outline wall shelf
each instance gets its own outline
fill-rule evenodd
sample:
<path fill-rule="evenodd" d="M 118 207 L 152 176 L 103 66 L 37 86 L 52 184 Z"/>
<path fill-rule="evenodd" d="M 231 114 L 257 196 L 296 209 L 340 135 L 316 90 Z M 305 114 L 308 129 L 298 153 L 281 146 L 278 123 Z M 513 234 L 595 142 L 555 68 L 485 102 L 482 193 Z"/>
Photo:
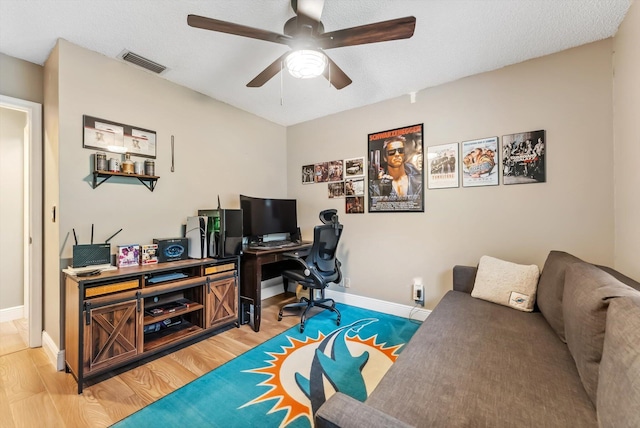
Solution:
<path fill-rule="evenodd" d="M 110 178 L 114 176 L 136 178 L 143 184 L 151 191 L 154 191 L 157 180 L 161 177 L 157 176 L 145 175 L 124 173 L 120 172 L 116 172 L 104 171 L 97 170 L 93 172 L 93 176 L 92 187 L 95 189 L 106 181 Z M 100 177 L 103 180 L 99 181 Z"/>

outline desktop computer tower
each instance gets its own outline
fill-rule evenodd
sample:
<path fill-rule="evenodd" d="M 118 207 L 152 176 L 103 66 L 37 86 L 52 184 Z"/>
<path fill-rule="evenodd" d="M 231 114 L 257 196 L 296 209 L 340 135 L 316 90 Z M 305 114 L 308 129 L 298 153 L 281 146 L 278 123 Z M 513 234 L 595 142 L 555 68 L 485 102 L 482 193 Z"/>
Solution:
<path fill-rule="evenodd" d="M 187 220 L 185 236 L 188 241 L 188 254 L 189 258 L 201 259 L 208 257 L 208 247 L 207 236 L 208 218 L 205 216 L 195 216 L 193 217 L 187 217 Z"/>
<path fill-rule="evenodd" d="M 242 254 L 243 220 L 241 209 L 212 209 L 208 210 L 198 210 L 198 215 L 208 217 L 208 250 L 209 257 L 220 258 L 224 258 L 231 257 Z"/>

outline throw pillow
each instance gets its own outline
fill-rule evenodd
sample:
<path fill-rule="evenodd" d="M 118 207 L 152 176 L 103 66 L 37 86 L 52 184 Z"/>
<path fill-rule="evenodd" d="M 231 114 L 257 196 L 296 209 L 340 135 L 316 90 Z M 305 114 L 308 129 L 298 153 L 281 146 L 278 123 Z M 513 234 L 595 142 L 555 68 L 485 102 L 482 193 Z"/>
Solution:
<path fill-rule="evenodd" d="M 508 306 L 521 311 L 531 312 L 534 306 L 539 275 L 539 268 L 535 265 L 521 265 L 488 256 L 482 256 L 479 263 L 474 285 L 471 296 L 477 298 Z"/>
<path fill-rule="evenodd" d="M 554 250 L 550 252 L 544 264 L 538 285 L 537 292 L 537 305 L 540 311 L 553 329 L 563 342 L 566 342 L 565 336 L 562 303 L 565 278 L 565 271 L 567 266 L 573 263 L 582 262 L 582 260 L 568 253 Z"/>
<path fill-rule="evenodd" d="M 607 273 L 595 266 L 587 263 L 574 263 L 567 267 L 564 287 L 563 306 L 566 341 L 570 352 L 574 360 L 583 385 L 592 402 L 596 405 L 596 395 L 598 383 L 598 372 L 602 354 L 605 331 L 607 309 L 611 300 L 617 297 L 637 295 L 638 291 L 622 283 Z"/>
<path fill-rule="evenodd" d="M 599 378 L 597 390 L 597 412 L 600 427 L 640 427 L 640 411 L 638 407 L 640 400 L 640 335 L 640 292 L 637 298 L 624 298 L 614 299 L 610 304 L 606 317 L 606 328 L 602 358 L 599 369 Z"/>

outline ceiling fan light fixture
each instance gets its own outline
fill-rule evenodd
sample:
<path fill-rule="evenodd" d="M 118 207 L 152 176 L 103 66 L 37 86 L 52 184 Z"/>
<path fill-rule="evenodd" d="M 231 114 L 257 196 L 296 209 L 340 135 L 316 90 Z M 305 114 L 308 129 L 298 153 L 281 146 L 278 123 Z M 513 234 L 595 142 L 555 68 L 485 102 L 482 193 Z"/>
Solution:
<path fill-rule="evenodd" d="M 317 50 L 297 50 L 290 53 L 284 60 L 286 68 L 293 77 L 302 79 L 318 77 L 318 76 L 322 75 L 328 63 L 327 57 L 321 52 Z"/>

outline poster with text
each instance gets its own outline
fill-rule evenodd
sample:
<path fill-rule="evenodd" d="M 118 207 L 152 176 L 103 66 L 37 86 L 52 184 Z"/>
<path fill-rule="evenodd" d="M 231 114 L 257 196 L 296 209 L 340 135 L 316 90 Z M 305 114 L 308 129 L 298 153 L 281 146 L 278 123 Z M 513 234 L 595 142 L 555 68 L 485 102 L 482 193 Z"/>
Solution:
<path fill-rule="evenodd" d="M 545 165 L 546 145 L 545 130 L 532 131 L 502 136 L 503 185 L 546 182 L 546 172 Z"/>
<path fill-rule="evenodd" d="M 423 161 L 423 123 L 406 127 L 368 134 L 368 202 L 369 212 L 424 212 Z"/>
<path fill-rule="evenodd" d="M 458 143 L 453 143 L 427 147 L 428 189 L 456 188 L 459 187 L 459 175 L 458 170 L 459 148 Z"/>
<path fill-rule="evenodd" d="M 499 184 L 498 166 L 498 138 L 496 137 L 482 139 L 462 142 L 462 183 L 463 187 L 467 187 L 490 186 Z"/>

